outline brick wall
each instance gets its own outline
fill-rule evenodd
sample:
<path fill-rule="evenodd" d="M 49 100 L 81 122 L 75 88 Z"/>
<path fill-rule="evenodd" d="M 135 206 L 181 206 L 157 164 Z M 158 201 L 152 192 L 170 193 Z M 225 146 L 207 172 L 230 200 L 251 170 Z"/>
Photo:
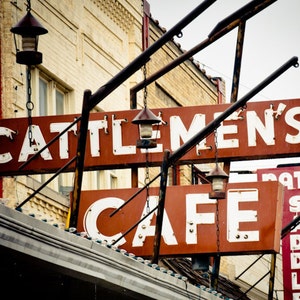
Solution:
<path fill-rule="evenodd" d="M 122 70 L 142 52 L 142 2 L 138 0 L 103 1 L 84 0 L 79 6 L 77 0 L 36 0 L 31 3 L 32 13 L 49 32 L 39 37 L 39 51 L 43 53 L 43 63 L 35 67 L 34 74 L 37 70 L 46 74 L 68 89 L 70 93 L 69 106 L 67 113 L 80 113 L 82 108 L 82 100 L 84 91 L 89 88 L 93 93 Z M 200 70 L 196 63 L 191 60 L 187 61 L 157 80 L 148 87 L 148 100 L 149 107 L 164 107 L 209 104 L 217 103 L 217 92 L 216 87 L 207 75 Z M 7 118 L 22 117 L 27 115 L 26 108 L 26 66 L 17 64 L 15 60 L 15 52 L 12 34 L 9 29 L 18 22 L 26 13 L 26 8 L 23 2 L 4 0 L 1 4 L 1 33 L 2 87 L 3 95 L 2 99 L 3 117 Z M 139 70 L 123 83 L 105 99 L 97 107 L 105 112 L 130 109 L 130 88 L 143 80 L 143 71 Z M 147 66 L 147 75 L 152 74 L 183 53 L 179 45 L 171 41 L 153 55 Z M 4 184 L 4 196 L 10 199 L 10 203 L 12 207 L 32 193 L 32 187 L 28 186 L 25 178 L 19 177 L 18 180 L 8 178 Z M 150 45 L 165 32 L 153 19 L 150 23 Z M 86 174 L 84 181 L 84 189 L 93 189 L 93 177 Z M 181 167 L 183 182 L 188 183 L 187 179 L 190 175 L 190 167 Z M 143 106 L 143 93 L 141 90 L 138 94 L 138 107 Z M 42 194 L 38 203 L 49 202 L 48 195 Z M 37 100 L 38 91 L 34 89 L 33 81 L 33 102 Z M 127 170 L 123 171 L 127 174 L 118 177 L 129 179 L 131 173 Z M 34 108 L 33 115 L 38 114 Z M 66 186 L 70 185 L 71 179 Z M 122 182 L 118 185 L 123 186 Z"/>

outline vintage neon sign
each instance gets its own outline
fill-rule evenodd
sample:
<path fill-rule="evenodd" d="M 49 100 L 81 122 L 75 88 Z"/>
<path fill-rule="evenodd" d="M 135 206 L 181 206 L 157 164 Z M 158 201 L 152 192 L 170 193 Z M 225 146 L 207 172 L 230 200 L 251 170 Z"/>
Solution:
<path fill-rule="evenodd" d="M 219 251 L 224 254 L 274 252 L 279 252 L 281 222 L 282 185 L 276 182 L 261 182 L 259 183 L 237 183 L 228 185 L 227 199 L 218 201 L 218 213 L 216 209 L 217 200 L 208 198 L 208 194 L 210 189 L 209 185 L 177 186 L 168 187 L 167 192 L 162 231 L 162 242 L 160 252 L 162 256 L 181 255 L 189 255 L 198 253 L 215 253 Z M 114 216 L 110 217 L 111 212 L 120 206 L 138 190 L 136 189 L 121 189 L 117 190 L 82 191 L 78 225 L 78 230 L 87 232 L 90 237 L 112 244 L 117 241 L 116 245 L 139 256 L 151 256 L 153 251 L 156 213 L 152 213 L 125 236 L 123 234 L 147 214 L 147 203 L 143 192 L 126 205 Z M 149 203 L 151 210 L 157 205 L 159 191 L 158 188 L 150 188 Z M 219 231 L 217 236 L 217 219 Z M 220 243 L 216 243 L 218 238 Z M 265 190 L 269 191 L 266 195 Z"/>
<path fill-rule="evenodd" d="M 283 267 L 284 299 L 300 299 L 300 229 L 298 225 L 297 227 L 288 234 L 282 241 L 282 257 Z M 284 201 L 285 202 L 284 207 L 285 218 L 289 215 L 291 222 L 294 217 L 299 215 L 300 211 L 300 190 L 299 189 L 295 190 L 287 190 Z"/>
<path fill-rule="evenodd" d="M 257 170 L 258 180 L 266 181 L 279 181 L 285 186 L 283 209 L 283 227 L 287 226 L 292 220 L 300 214 L 300 167 L 294 167 L 274 168 Z M 285 236 L 282 240 L 282 252 L 283 274 L 284 299 L 300 299 L 300 228 L 298 226 Z"/>
<path fill-rule="evenodd" d="M 219 159 L 242 160 L 261 158 L 268 158 L 271 152 L 273 157 L 298 156 L 300 140 L 300 99 L 278 101 L 249 103 L 246 110 L 241 110 L 234 113 L 221 123 L 218 129 L 218 139 Z M 32 146 L 29 145 L 27 129 L 27 118 L 0 120 L 0 175 L 21 174 L 39 171 L 43 172 L 52 172 L 60 168 L 69 159 L 76 155 L 78 124 L 76 124 L 53 145 L 47 148 L 33 161 L 26 168 L 19 170 L 20 166 L 75 120 L 75 115 L 40 117 L 33 118 L 32 134 L 34 142 Z M 86 169 L 104 169 L 137 166 L 145 166 L 144 149 L 138 149 L 135 144 L 138 137 L 138 132 L 135 126 L 130 122 L 136 114 L 136 110 L 105 113 L 92 113 L 89 122 L 85 165 Z M 163 150 L 168 149 L 174 151 L 191 138 L 226 109 L 228 104 L 218 105 L 157 109 L 152 110 L 156 115 L 160 115 L 163 121 L 154 131 L 153 138 L 157 139 L 157 148 L 149 149 L 151 165 L 161 165 Z M 214 159 L 213 145 L 214 141 L 212 136 L 208 136 L 180 159 L 180 163 L 193 162 L 208 162 Z"/>

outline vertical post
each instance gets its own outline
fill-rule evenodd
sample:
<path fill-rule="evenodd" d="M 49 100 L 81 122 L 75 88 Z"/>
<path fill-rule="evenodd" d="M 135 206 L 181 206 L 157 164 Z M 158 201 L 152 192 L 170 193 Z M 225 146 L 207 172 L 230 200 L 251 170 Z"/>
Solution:
<path fill-rule="evenodd" d="M 220 255 L 216 255 L 215 257 L 214 255 L 214 262 L 213 266 L 211 279 L 211 283 L 210 284 L 212 289 L 217 290 L 218 284 L 219 271 L 220 267 L 220 262 L 221 258 Z"/>
<path fill-rule="evenodd" d="M 143 21 L 142 28 L 142 43 L 143 51 L 147 49 L 149 46 L 149 27 L 150 11 L 150 6 L 147 0 L 142 0 L 143 10 L 143 16 L 142 23 Z"/>
<path fill-rule="evenodd" d="M 161 234 L 163 221 L 163 217 L 165 202 L 166 189 L 168 172 L 169 164 L 168 159 L 170 154 L 170 150 L 165 150 L 161 169 L 160 189 L 159 198 L 156 221 L 155 235 L 154 246 L 153 254 L 152 263 L 158 263 L 160 244 L 161 238 Z"/>
<path fill-rule="evenodd" d="M 143 11 L 142 24 L 142 50 L 145 51 L 149 46 L 149 28 L 150 10 L 150 6 L 147 0 L 142 0 Z M 136 167 L 132 167 L 131 170 L 131 186 L 134 187 L 138 187 L 138 168 Z M 132 109 L 136 109 L 137 107 L 137 91 L 131 90 L 130 91 L 130 108 Z"/>
<path fill-rule="evenodd" d="M 173 165 L 172 168 L 172 185 L 180 185 L 180 169 L 179 165 Z"/>
<path fill-rule="evenodd" d="M 70 220 L 68 226 L 65 227 L 72 227 L 76 228 L 77 226 L 80 198 L 82 182 L 84 165 L 84 161 L 86 145 L 89 117 L 90 111 L 89 106 L 89 102 L 91 95 L 91 91 L 87 89 L 84 93 L 82 109 L 80 129 L 78 138 L 76 164 L 74 182 L 74 188 L 72 198 L 70 205 Z"/>
<path fill-rule="evenodd" d="M 238 89 L 240 78 L 240 74 L 242 59 L 243 47 L 244 41 L 245 27 L 246 23 L 245 21 L 241 21 L 238 27 L 238 32 L 236 46 L 235 62 L 234 67 L 232 84 L 231 97 L 230 102 L 234 104 L 237 100 L 238 94 Z M 218 284 L 219 271 L 220 267 L 220 262 L 221 258 L 219 254 L 215 256 L 214 257 L 214 263 L 212 271 L 211 284 L 211 288 L 217 290 Z M 229 174 L 230 170 L 230 162 L 225 160 L 224 165 L 225 170 L 226 168 L 226 173 Z"/>
<path fill-rule="evenodd" d="M 134 187 L 138 187 L 138 168 L 136 167 L 132 167 L 131 170 L 131 186 Z M 130 90 L 130 109 L 136 109 L 137 107 L 137 92 L 135 91 Z"/>
<path fill-rule="evenodd" d="M 233 103 L 237 101 L 238 94 L 238 90 L 240 78 L 240 74 L 242 59 L 243 48 L 244 40 L 245 29 L 246 23 L 245 21 L 241 21 L 238 27 L 238 33 L 236 47 L 235 61 L 234 68 L 232 84 L 231 97 L 230 102 Z"/>
<path fill-rule="evenodd" d="M 270 270 L 269 285 L 269 289 L 268 300 L 272 300 L 273 299 L 274 283 L 275 278 L 276 260 L 276 253 L 272 253 L 274 254 L 271 254 L 271 263 Z"/>

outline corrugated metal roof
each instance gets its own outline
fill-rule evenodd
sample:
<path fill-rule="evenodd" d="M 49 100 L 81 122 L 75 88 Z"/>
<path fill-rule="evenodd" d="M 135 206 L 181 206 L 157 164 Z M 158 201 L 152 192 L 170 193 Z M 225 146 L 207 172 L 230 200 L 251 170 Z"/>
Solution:
<path fill-rule="evenodd" d="M 161 258 L 161 263 L 168 268 L 186 277 L 189 282 L 195 285 L 205 286 L 206 288 L 210 288 L 210 279 L 212 275 L 210 271 L 205 272 L 198 270 L 193 270 L 191 260 L 188 258 Z M 226 296 L 232 299 L 247 300 L 251 299 L 244 295 L 239 286 L 226 278 L 222 276 L 219 276 L 218 281 L 218 286 L 217 291 Z"/>
<path fill-rule="evenodd" d="M 5 264 L 0 265 L 0 273 L 6 275 L 3 285 L 2 293 L 21 293 L 22 297 L 31 296 L 33 290 L 37 288 L 43 292 L 43 298 L 50 299 L 47 290 L 51 286 L 47 283 L 52 281 L 52 286 L 61 286 L 66 279 L 71 285 L 67 292 L 69 293 L 71 288 L 77 290 L 81 288 L 86 289 L 94 298 L 85 297 L 85 299 L 97 299 L 93 291 L 100 291 L 99 300 L 101 295 L 101 290 L 108 295 L 112 293 L 117 293 L 119 297 L 110 299 L 174 299 L 178 300 L 205 299 L 209 300 L 228 299 L 221 294 L 198 285 L 190 284 L 186 277 L 172 271 L 168 271 L 131 254 L 103 243 L 66 231 L 0 204 L 0 252 L 6 260 Z M 12 289 L 17 284 L 23 285 L 21 289 Z M 25 286 L 23 279 L 25 275 L 27 279 Z M 52 296 L 56 289 L 51 289 Z M 16 278 L 22 278 L 16 283 Z"/>

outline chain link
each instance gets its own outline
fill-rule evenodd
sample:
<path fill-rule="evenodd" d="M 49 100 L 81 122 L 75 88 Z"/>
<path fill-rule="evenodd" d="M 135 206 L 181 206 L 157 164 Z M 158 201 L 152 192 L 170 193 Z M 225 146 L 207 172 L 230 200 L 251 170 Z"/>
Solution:
<path fill-rule="evenodd" d="M 217 129 L 214 130 L 214 134 L 215 150 L 215 161 L 217 165 L 218 162 L 218 134 Z"/>
<path fill-rule="evenodd" d="M 27 0 L 26 8 L 27 12 L 30 11 L 31 11 L 31 4 L 30 0 Z"/>
<path fill-rule="evenodd" d="M 216 227 L 217 251 L 219 254 L 220 250 L 220 232 L 219 215 L 219 202 L 217 198 L 216 201 Z M 218 133 L 216 128 L 214 131 L 215 153 L 215 161 L 217 167 L 218 161 Z"/>
<path fill-rule="evenodd" d="M 145 174 L 145 178 L 144 183 L 146 187 L 146 213 L 148 214 L 150 212 L 149 197 L 149 184 L 150 180 L 149 169 L 148 150 L 147 148 L 146 151 L 146 161 Z"/>
<path fill-rule="evenodd" d="M 216 242 L 217 246 L 217 253 L 221 252 L 220 251 L 220 232 L 219 215 L 219 202 L 220 201 L 216 200 L 216 232 L 217 244 Z"/>
<path fill-rule="evenodd" d="M 149 153 L 147 148 L 146 151 L 146 161 L 145 174 L 145 178 L 144 183 L 146 186 L 146 211 L 147 215 L 150 211 L 149 198 L 149 184 L 150 180 L 149 169 Z M 145 63 L 143 67 L 144 85 L 144 92 L 143 103 L 144 107 L 147 107 L 147 98 L 148 94 L 146 82 L 147 74 L 147 67 Z"/>
<path fill-rule="evenodd" d="M 28 116 L 28 133 L 29 143 L 30 147 L 31 147 L 33 143 L 32 126 L 32 111 L 34 107 L 34 105 L 31 99 L 32 90 L 31 89 L 31 67 L 29 66 L 27 66 L 27 101 L 26 105 Z"/>
<path fill-rule="evenodd" d="M 144 86 L 144 96 L 143 101 L 144 107 L 147 107 L 147 98 L 148 94 L 146 82 L 147 74 L 147 70 L 146 63 L 143 67 L 144 83 L 145 83 Z"/>

